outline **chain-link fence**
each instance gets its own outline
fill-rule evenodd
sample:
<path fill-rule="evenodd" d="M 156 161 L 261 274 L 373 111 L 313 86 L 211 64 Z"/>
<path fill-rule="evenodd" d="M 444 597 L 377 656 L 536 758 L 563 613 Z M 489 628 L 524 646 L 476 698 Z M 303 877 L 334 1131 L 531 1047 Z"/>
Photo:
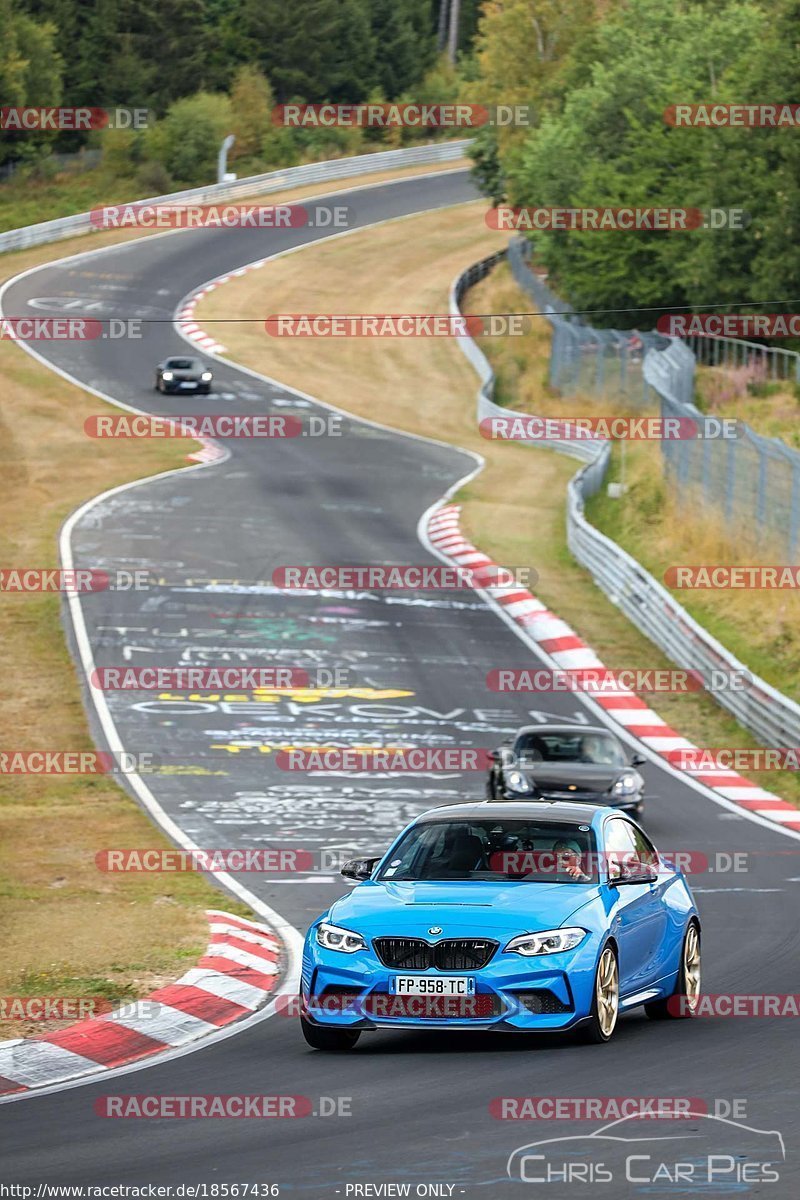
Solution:
<path fill-rule="evenodd" d="M 713 437 L 661 441 L 661 447 L 668 473 L 680 493 L 695 503 L 699 500 L 719 514 L 729 531 L 748 534 L 749 540 L 767 541 L 792 559 L 796 556 L 800 542 L 800 454 L 778 439 L 759 436 L 745 422 L 738 422 L 736 437 Z M 675 351 L 680 348 L 684 356 L 694 356 L 686 346 L 678 346 L 656 356 L 649 355 L 644 369 L 648 379 L 660 397 L 662 417 L 689 417 L 702 424 L 705 416 L 691 403 L 682 402 L 680 397 L 690 376 Z"/>
<path fill-rule="evenodd" d="M 509 245 L 508 260 L 515 279 L 547 317 L 553 333 L 549 378 L 552 385 L 567 394 L 585 393 L 599 397 L 623 396 L 631 403 L 659 403 L 662 417 L 691 418 L 707 433 L 715 430 L 695 404 L 697 365 L 722 368 L 734 382 L 737 371 L 746 377 L 738 381 L 746 394 L 747 385 L 785 381 L 789 387 L 800 381 L 800 356 L 795 352 L 725 337 L 694 337 L 681 341 L 655 333 L 593 329 L 556 296 L 530 262 L 530 242 L 520 238 Z M 762 437 L 739 421 L 735 437 L 711 436 L 661 441 L 667 475 L 690 504 L 703 503 L 720 515 L 729 531 L 765 542 L 794 558 L 800 546 L 800 453 L 776 438 Z"/>
<path fill-rule="evenodd" d="M 610 456 L 610 442 L 536 441 L 530 445 L 555 449 L 586 461 L 569 482 L 567 498 L 567 543 L 576 560 L 590 571 L 596 584 L 631 622 L 681 668 L 699 671 L 708 678 L 715 669 L 733 673 L 730 677 L 749 681 L 749 687 L 715 690 L 712 696 L 764 745 L 784 748 L 800 745 L 800 706 L 751 672 L 690 615 L 670 592 L 618 544 L 594 527 L 585 516 L 585 501 L 602 487 Z M 648 354 L 648 363 L 655 359 L 657 367 L 646 384 L 657 390 L 671 381 L 684 389 L 694 370 L 694 354 L 680 341 L 671 341 L 666 350 Z M 477 401 L 477 419 L 508 412 L 493 401 L 494 372 L 480 348 L 467 333 L 457 341 L 481 378 Z M 503 255 L 498 253 L 468 268 L 456 279 L 451 290 L 450 311 L 455 317 L 460 313 L 459 302 L 470 287 L 485 277 Z M 680 406 L 682 416 L 688 407 L 700 416 L 692 406 Z M 768 801 L 774 797 L 764 791 L 763 798 Z"/>
<path fill-rule="evenodd" d="M 659 334 L 632 330 L 596 329 L 589 325 L 550 289 L 544 276 L 530 265 L 531 242 L 515 238 L 508 247 L 508 261 L 516 282 L 534 301 L 538 309 L 546 315 L 552 327 L 552 345 L 548 382 L 566 394 L 584 392 L 598 396 L 625 396 L 630 402 L 643 404 L 652 400 L 643 373 L 644 356 L 652 348 L 659 349 L 669 345 L 669 339 Z"/>
<path fill-rule="evenodd" d="M 481 381 L 478 397 L 477 413 L 479 426 L 485 421 L 492 418 L 508 416 L 509 411 L 494 402 L 495 375 L 490 363 L 477 343 L 467 334 L 457 337 L 460 347 L 475 369 Z M 468 291 L 487 276 L 496 265 L 507 257 L 507 251 L 499 251 L 470 266 L 455 280 L 450 292 L 450 314 L 455 317 L 461 314 L 460 301 Z M 551 438 L 534 443 L 558 451 L 588 463 L 594 462 L 599 454 L 605 450 L 606 458 L 610 446 L 607 442 L 588 438 L 579 440 Z M 535 444 L 522 439 L 522 444 Z"/>
<path fill-rule="evenodd" d="M 767 381 L 786 380 L 800 383 L 800 355 L 792 351 L 734 338 L 707 336 L 687 336 L 686 342 L 692 350 L 698 363 L 705 366 L 721 367 L 733 370 L 751 367 L 755 378 Z"/>

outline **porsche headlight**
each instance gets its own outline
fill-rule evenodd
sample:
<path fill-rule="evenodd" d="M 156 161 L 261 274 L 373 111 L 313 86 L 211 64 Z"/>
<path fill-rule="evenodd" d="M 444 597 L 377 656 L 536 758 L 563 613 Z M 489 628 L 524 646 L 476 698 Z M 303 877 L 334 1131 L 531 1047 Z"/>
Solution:
<path fill-rule="evenodd" d="M 531 791 L 530 785 L 524 774 L 518 770 L 512 770 L 505 773 L 505 781 L 508 788 L 514 792 L 527 793 Z"/>
<path fill-rule="evenodd" d="M 162 372 L 162 380 L 169 381 L 173 379 L 173 372 L 166 370 Z"/>
<path fill-rule="evenodd" d="M 521 935 L 512 939 L 505 947 L 505 952 L 514 952 L 526 957 L 543 955 L 571 950 L 578 946 L 587 935 L 587 931 L 578 927 L 565 928 Z"/>
<path fill-rule="evenodd" d="M 612 790 L 614 795 L 630 795 L 635 793 L 641 788 L 643 781 L 641 776 L 635 772 L 625 772 L 615 783 Z"/>
<path fill-rule="evenodd" d="M 201 381 L 206 382 L 210 382 L 212 379 L 212 371 L 204 371 L 201 376 Z"/>
<path fill-rule="evenodd" d="M 317 928 L 317 943 L 326 949 L 340 951 L 346 953 L 352 953 L 366 949 L 366 942 L 361 935 L 323 921 Z"/>

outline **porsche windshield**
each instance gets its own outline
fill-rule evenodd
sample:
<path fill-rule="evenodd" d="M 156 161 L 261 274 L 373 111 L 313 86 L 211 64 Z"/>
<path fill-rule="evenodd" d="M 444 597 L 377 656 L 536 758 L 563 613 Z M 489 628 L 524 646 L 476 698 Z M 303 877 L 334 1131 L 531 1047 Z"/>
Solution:
<path fill-rule="evenodd" d="M 527 732 L 519 737 L 514 746 L 515 757 L 523 765 L 535 766 L 539 763 L 555 764 L 562 763 L 580 763 L 622 768 L 628 763 L 621 745 L 612 736 L 602 733 L 581 733 L 578 729 L 555 733 L 541 733 Z"/>
<path fill-rule="evenodd" d="M 384 882 L 397 881 L 514 880 L 527 882 L 594 883 L 598 881 L 595 839 L 588 825 L 530 820 L 493 819 L 484 821 L 452 820 L 432 821 L 415 825 L 408 831 L 376 878 Z"/>

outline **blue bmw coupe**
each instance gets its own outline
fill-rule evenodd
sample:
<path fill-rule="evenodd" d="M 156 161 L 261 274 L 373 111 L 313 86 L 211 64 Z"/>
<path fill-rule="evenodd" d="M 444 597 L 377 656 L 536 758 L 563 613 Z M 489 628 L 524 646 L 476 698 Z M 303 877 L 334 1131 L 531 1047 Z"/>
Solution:
<path fill-rule="evenodd" d="M 347 862 L 341 873 L 359 883 L 312 924 L 305 941 L 301 987 L 301 1027 L 307 1043 L 318 1050 L 340 1051 L 354 1047 L 362 1031 L 380 1028 L 435 1028 L 536 1032 L 578 1029 L 586 1041 L 607 1042 L 613 1035 L 620 1012 L 642 1005 L 651 1018 L 692 1017 L 700 995 L 700 922 L 690 889 L 681 871 L 659 853 L 639 826 L 617 810 L 600 806 L 540 801 L 498 804 L 490 802 L 449 805 L 423 813 L 404 830 L 382 858 Z"/>

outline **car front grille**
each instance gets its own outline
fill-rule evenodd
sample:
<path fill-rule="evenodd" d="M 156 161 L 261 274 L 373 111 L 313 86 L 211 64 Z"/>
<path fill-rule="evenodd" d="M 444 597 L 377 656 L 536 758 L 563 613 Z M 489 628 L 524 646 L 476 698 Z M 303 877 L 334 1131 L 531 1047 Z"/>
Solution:
<path fill-rule="evenodd" d="M 498 946 L 497 942 L 485 939 L 448 939 L 434 946 L 434 966 L 441 970 L 462 970 L 481 969 L 489 962 Z"/>
<path fill-rule="evenodd" d="M 607 793 L 585 790 L 565 791 L 550 789 L 542 789 L 541 795 L 549 799 L 571 801 L 581 801 L 593 803 L 600 803 L 602 797 Z"/>
<path fill-rule="evenodd" d="M 458 939 L 445 939 L 436 943 L 428 943 L 422 939 L 412 938 L 381 937 L 374 940 L 375 951 L 383 965 L 395 969 L 422 970 L 433 968 L 444 971 L 464 971 L 481 969 L 490 961 L 498 946 L 497 942 L 487 939 L 466 938 Z"/>

